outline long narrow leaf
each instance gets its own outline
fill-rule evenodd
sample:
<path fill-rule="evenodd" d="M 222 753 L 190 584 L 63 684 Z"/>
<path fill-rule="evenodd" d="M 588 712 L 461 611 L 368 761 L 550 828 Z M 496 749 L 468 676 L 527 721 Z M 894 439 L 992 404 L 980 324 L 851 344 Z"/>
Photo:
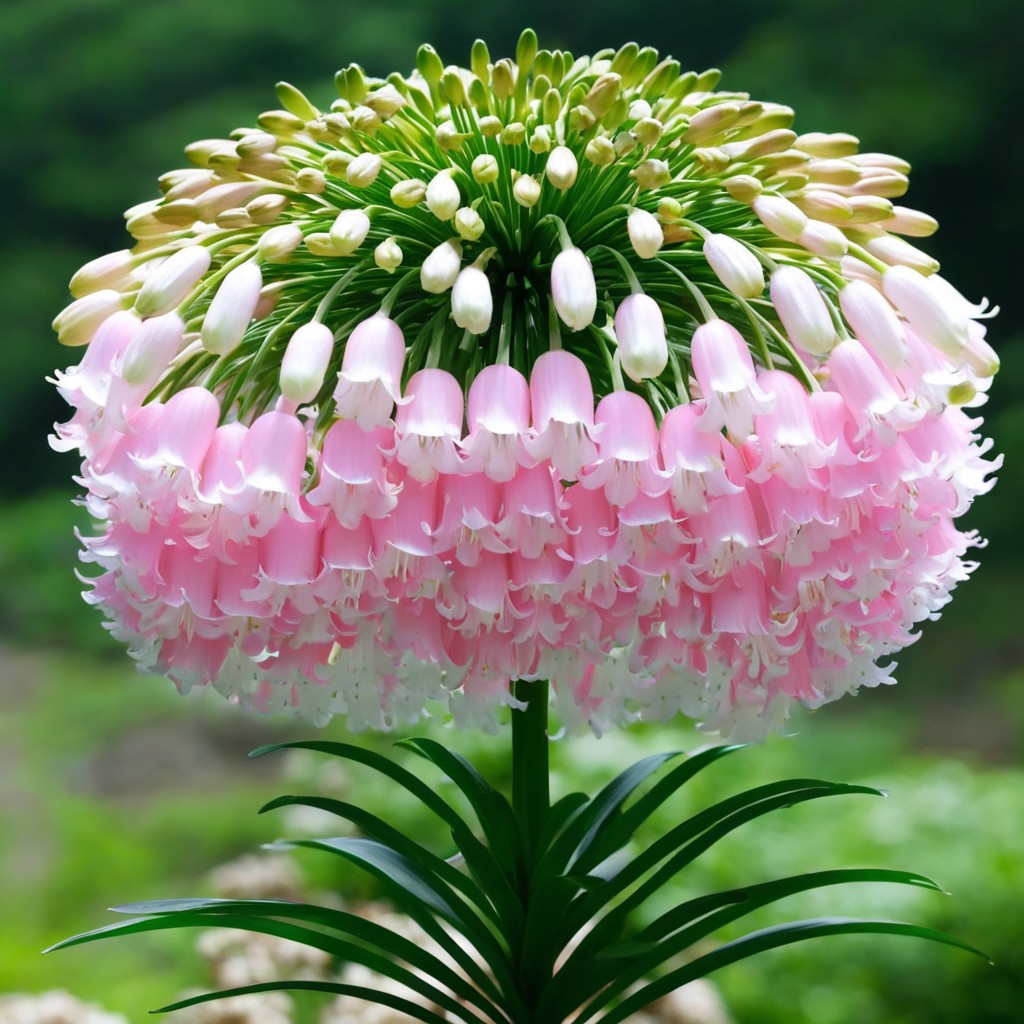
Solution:
<path fill-rule="evenodd" d="M 488 783 L 475 767 L 463 757 L 435 741 L 427 738 L 413 738 L 400 741 L 399 745 L 409 748 L 439 768 L 465 796 L 475 813 L 492 852 L 502 860 L 505 869 L 513 878 L 523 857 L 522 839 L 510 805 L 506 797 Z"/>
<path fill-rule="evenodd" d="M 684 867 L 720 839 L 743 824 L 774 810 L 826 796 L 865 793 L 877 795 L 879 791 L 866 787 L 797 779 L 760 786 L 715 804 L 674 827 L 633 858 L 604 886 L 590 893 L 574 905 L 565 922 L 565 930 L 574 934 L 646 875 L 653 872 L 638 888 L 615 907 L 613 920 L 602 921 L 585 940 L 601 945 L 606 939 L 605 928 L 613 928 Z M 654 870 L 665 858 L 669 858 L 660 870 Z"/>
<path fill-rule="evenodd" d="M 258 899 L 240 900 L 195 898 L 148 901 L 112 907 L 112 912 L 136 915 L 169 915 L 190 912 L 212 918 L 252 914 L 308 922 L 353 938 L 415 968 L 449 989 L 461 998 L 492 1014 L 495 1005 L 466 979 L 421 945 L 382 925 L 351 913 L 333 908 L 284 900 Z M 210 921 L 207 926 L 213 926 L 217 921 Z"/>
<path fill-rule="evenodd" d="M 588 998 L 600 991 L 603 1000 L 613 999 L 638 981 L 652 974 L 677 955 L 691 949 L 718 930 L 756 910 L 798 893 L 834 885 L 862 882 L 905 884 L 942 891 L 934 882 L 919 874 L 883 869 L 839 869 L 799 875 L 696 898 L 665 913 L 632 940 L 603 949 L 595 955 L 603 964 L 597 981 L 591 964 L 579 961 L 562 977 L 556 1000 L 559 1006 L 565 1007 L 564 995 L 571 991 L 575 999 L 572 1009 L 579 1005 L 581 994 Z"/>
<path fill-rule="evenodd" d="M 407 987 L 471 1024 L 477 1024 L 479 1017 L 430 980 L 408 970 L 390 958 L 358 944 L 315 930 L 285 923 L 269 917 L 240 915 L 222 920 L 221 927 L 273 935 L 321 950 L 343 961 L 360 964 Z M 210 927 L 209 916 L 183 912 L 162 916 L 132 919 L 75 936 L 53 946 L 53 950 L 117 935 L 196 927 Z"/>
<path fill-rule="evenodd" d="M 612 945 L 622 933 L 629 915 L 646 900 L 657 893 L 671 878 L 722 837 L 748 821 L 777 809 L 824 796 L 866 792 L 876 794 L 878 790 L 810 780 L 788 780 L 756 788 L 720 802 L 675 827 L 630 861 L 604 885 L 588 892 L 574 903 L 564 918 L 560 940 L 565 941 L 590 921 L 599 918 L 573 951 L 558 974 L 565 991 L 585 988 L 592 976 L 590 966 L 597 952 Z M 641 879 L 643 883 L 627 895 L 622 895 Z"/>
<path fill-rule="evenodd" d="M 461 943 L 440 926 L 439 919 L 450 923 L 459 934 L 474 946 L 488 965 L 507 996 L 515 988 L 507 968 L 507 955 L 492 934 L 449 888 L 388 847 L 373 840 L 343 837 L 331 839 L 306 839 L 267 845 L 270 849 L 310 848 L 328 851 L 344 857 L 379 880 L 391 891 L 394 902 L 424 929 L 483 990 L 494 992 L 494 983 L 466 951 Z"/>
<path fill-rule="evenodd" d="M 689 982 L 701 978 L 722 967 L 762 952 L 812 938 L 846 934 L 891 934 L 909 936 L 936 942 L 966 951 L 988 960 L 987 955 L 969 944 L 945 933 L 920 926 L 893 921 L 847 918 L 819 918 L 793 922 L 760 930 L 728 943 L 653 981 L 629 996 L 600 1017 L 600 1024 L 618 1024 L 650 1003 Z M 583 1024 L 601 1010 L 605 1003 L 602 993 L 581 1011 L 573 1024 Z"/>
<path fill-rule="evenodd" d="M 642 824 L 676 792 L 702 770 L 727 755 L 745 748 L 744 743 L 708 748 L 689 757 L 656 782 L 653 787 L 613 821 L 600 837 L 600 842 L 593 842 L 581 851 L 572 863 L 573 873 L 586 873 L 623 847 Z"/>
<path fill-rule="evenodd" d="M 435 874 L 439 880 L 451 888 L 460 891 L 476 908 L 489 917 L 496 926 L 500 927 L 501 922 L 485 892 L 468 877 L 442 858 L 433 853 L 375 815 L 355 805 L 334 799 L 309 796 L 282 796 L 271 801 L 260 809 L 260 813 L 286 806 L 306 806 L 326 811 L 353 823 L 368 837 L 400 853 L 411 862 L 418 864 L 424 871 Z"/>
<path fill-rule="evenodd" d="M 451 827 L 460 822 L 461 818 L 457 811 L 416 775 L 379 753 L 346 743 L 327 741 L 294 741 L 266 745 L 251 751 L 249 756 L 253 758 L 284 749 L 304 749 L 325 753 L 362 764 L 373 769 L 390 778 L 413 796 Z"/>
<path fill-rule="evenodd" d="M 551 844 L 538 864 L 535 874 L 540 879 L 566 873 L 574 855 L 584 853 L 605 824 L 641 784 L 669 760 L 680 755 L 677 751 L 649 756 L 630 766 L 611 781 L 598 793 L 575 811 L 556 840 Z"/>
<path fill-rule="evenodd" d="M 239 996 L 278 991 L 307 991 L 349 996 L 391 1008 L 427 1024 L 447 1024 L 447 1018 L 398 995 L 379 989 L 371 989 L 361 986 L 315 981 L 292 981 L 263 983 L 189 997 L 150 1012 L 157 1013 L 167 1013 L 208 1002 Z"/>

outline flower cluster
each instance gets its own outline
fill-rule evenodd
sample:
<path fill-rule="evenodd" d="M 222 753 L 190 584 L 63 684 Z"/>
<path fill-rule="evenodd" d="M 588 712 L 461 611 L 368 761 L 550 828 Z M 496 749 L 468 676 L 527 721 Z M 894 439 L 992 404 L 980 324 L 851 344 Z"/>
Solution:
<path fill-rule="evenodd" d="M 792 700 L 815 706 L 891 678 L 887 657 L 907 645 L 971 569 L 963 556 L 978 539 L 954 526 L 995 467 L 966 408 L 980 404 L 999 362 L 985 339 L 984 316 L 936 273 L 937 263 L 907 240 L 936 229 L 930 216 L 892 203 L 907 189 L 907 164 L 842 134 L 794 133 L 790 108 L 715 89 L 719 72 L 694 73 L 633 44 L 586 59 L 544 50 L 525 32 L 514 59 L 493 60 L 478 41 L 468 69 L 446 65 L 426 46 L 412 75 L 370 79 L 355 65 L 337 73 L 338 98 L 323 110 L 287 83 L 257 125 L 186 147 L 190 167 L 161 177 L 162 197 L 127 211 L 134 248 L 95 259 L 71 279 L 72 303 L 54 321 L 62 343 L 89 347 L 55 382 L 75 411 L 53 444 L 81 452 L 85 501 L 100 529 L 83 540 L 83 559 L 97 568 L 88 593 L 145 671 L 168 674 L 182 689 L 206 684 L 261 710 L 294 708 L 321 721 L 341 712 L 354 729 L 413 721 L 437 700 L 460 722 L 492 729 L 516 679 L 550 678 L 562 723 L 594 727 L 685 713 L 724 733 L 758 734 L 784 720 Z"/>

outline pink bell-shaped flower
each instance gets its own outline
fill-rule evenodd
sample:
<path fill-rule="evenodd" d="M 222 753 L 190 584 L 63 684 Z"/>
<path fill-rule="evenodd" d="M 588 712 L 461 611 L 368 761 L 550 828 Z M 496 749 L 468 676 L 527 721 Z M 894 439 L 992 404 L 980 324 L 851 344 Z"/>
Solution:
<path fill-rule="evenodd" d="M 456 473 L 462 468 L 457 446 L 462 436 L 464 402 L 461 387 L 453 375 L 439 369 L 423 369 L 412 376 L 406 388 L 403 404 L 399 407 L 396 418 L 396 457 L 414 479 L 426 482 L 435 478 L 438 473 Z"/>
<path fill-rule="evenodd" d="M 337 386 L 333 395 L 338 417 L 353 419 L 365 430 L 388 423 L 396 403 L 401 403 L 401 378 L 405 357 L 405 345 L 402 333 L 396 322 L 381 314 L 377 314 L 359 323 L 347 339 Z"/>
<path fill-rule="evenodd" d="M 526 444 L 529 433 L 530 395 L 526 379 L 514 368 L 499 364 L 483 368 L 470 385 L 467 403 L 467 418 L 469 433 L 461 444 L 466 472 L 482 472 L 498 482 L 511 480 L 519 466 L 532 465 L 534 461 L 527 450 Z"/>
<path fill-rule="evenodd" d="M 576 355 L 560 350 L 542 353 L 535 362 L 530 381 L 530 392 L 534 437 L 526 442 L 528 452 L 537 460 L 549 459 L 561 478 L 567 480 L 577 479 L 582 469 L 597 457 L 593 388 L 585 365 Z"/>

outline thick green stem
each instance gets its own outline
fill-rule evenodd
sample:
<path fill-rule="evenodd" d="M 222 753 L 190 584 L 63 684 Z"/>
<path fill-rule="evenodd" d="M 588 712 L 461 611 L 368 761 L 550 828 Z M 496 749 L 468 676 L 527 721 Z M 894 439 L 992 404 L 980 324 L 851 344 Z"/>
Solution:
<path fill-rule="evenodd" d="M 539 841 L 549 811 L 548 692 L 548 683 L 544 681 L 520 681 L 515 682 L 515 697 L 526 704 L 525 709 L 512 711 L 512 803 L 515 816 L 525 841 L 528 871 L 532 871 L 539 853 Z"/>

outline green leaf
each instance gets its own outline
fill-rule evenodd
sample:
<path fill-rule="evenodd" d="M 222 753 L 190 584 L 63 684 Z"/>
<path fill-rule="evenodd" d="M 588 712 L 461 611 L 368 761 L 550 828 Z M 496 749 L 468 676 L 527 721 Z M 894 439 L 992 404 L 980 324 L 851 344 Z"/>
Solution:
<path fill-rule="evenodd" d="M 355 805 L 334 799 L 309 796 L 282 796 L 271 801 L 260 809 L 260 813 L 286 806 L 306 806 L 326 811 L 353 823 L 367 836 L 396 851 L 428 872 L 453 889 L 458 890 L 499 927 L 501 922 L 485 892 L 468 877 L 442 858 L 433 853 L 375 815 Z"/>
<path fill-rule="evenodd" d="M 522 838 L 508 800 L 485 780 L 476 768 L 462 756 L 449 750 L 438 742 L 427 738 L 412 738 L 399 741 L 398 745 L 409 748 L 439 768 L 465 796 L 475 813 L 492 852 L 502 864 L 509 877 L 515 877 L 523 856 Z"/>
<path fill-rule="evenodd" d="M 402 997 L 381 989 L 371 989 L 361 986 L 315 981 L 284 981 L 263 983 L 189 997 L 150 1012 L 157 1013 L 168 1013 L 199 1004 L 237 996 L 278 991 L 309 991 L 351 996 L 376 1004 L 389 1007 L 427 1024 L 447 1024 L 447 1018 Z M 482 1024 L 479 1017 L 466 1018 L 477 1024 Z"/>
<path fill-rule="evenodd" d="M 455 994 L 488 1012 L 494 1005 L 462 976 L 419 944 L 384 926 L 351 913 L 333 908 L 284 900 L 259 899 L 245 900 L 195 898 L 159 900 L 128 904 L 112 908 L 112 912 L 139 915 L 172 915 L 186 911 L 211 917 L 257 914 L 268 917 L 307 921 L 363 942 L 425 973 L 427 977 L 447 986 Z"/>
<path fill-rule="evenodd" d="M 462 821 L 457 811 L 416 775 L 377 752 L 364 749 L 352 744 L 328 741 L 294 741 L 266 745 L 251 751 L 249 756 L 253 758 L 284 749 L 305 749 L 328 754 L 363 764 L 390 778 L 413 796 L 452 828 Z"/>
<path fill-rule="evenodd" d="M 592 798 L 580 804 L 567 819 L 561 831 L 545 851 L 535 869 L 531 886 L 539 885 L 544 879 L 566 874 L 573 857 L 584 851 L 598 834 L 604 824 L 648 777 L 670 759 L 679 755 L 675 752 L 648 756 L 632 765 L 614 779 Z"/>
<path fill-rule="evenodd" d="M 438 919 L 446 921 L 478 951 L 507 997 L 515 987 L 508 969 L 507 955 L 493 935 L 448 886 L 390 847 L 370 839 L 340 837 L 329 839 L 310 839 L 268 844 L 269 849 L 312 848 L 335 853 L 347 859 L 379 880 L 391 891 L 394 902 L 426 931 L 448 953 L 482 990 L 500 998 L 494 982 L 479 966 L 458 941 L 441 926 Z"/>
<path fill-rule="evenodd" d="M 573 862 L 573 870 L 586 872 L 625 846 L 642 823 L 684 785 L 703 769 L 726 755 L 745 748 L 742 743 L 709 748 L 693 755 L 675 767 L 611 823 L 597 842 L 582 850 Z"/>
<path fill-rule="evenodd" d="M 341 960 L 362 965 L 409 988 L 466 1021 L 479 1020 L 469 1010 L 442 989 L 434 985 L 430 979 L 408 970 L 389 957 L 355 943 L 311 929 L 285 923 L 268 916 L 252 916 L 240 914 L 218 920 L 221 927 L 273 935 L 322 950 Z M 135 934 L 144 932 L 210 926 L 210 916 L 186 911 L 155 917 L 131 919 L 78 935 L 53 946 L 53 950 L 117 935 Z"/>
<path fill-rule="evenodd" d="M 959 948 L 988 960 L 987 955 L 969 944 L 945 933 L 920 926 L 890 921 L 847 918 L 819 918 L 792 922 L 756 931 L 724 945 L 649 983 L 624 999 L 600 1018 L 600 1024 L 618 1024 L 650 1003 L 689 982 L 706 976 L 719 968 L 762 952 L 812 938 L 846 934 L 894 934 L 919 938 Z M 594 1016 L 606 1003 L 602 992 L 593 1002 L 585 1006 L 573 1024 L 582 1024 Z"/>

